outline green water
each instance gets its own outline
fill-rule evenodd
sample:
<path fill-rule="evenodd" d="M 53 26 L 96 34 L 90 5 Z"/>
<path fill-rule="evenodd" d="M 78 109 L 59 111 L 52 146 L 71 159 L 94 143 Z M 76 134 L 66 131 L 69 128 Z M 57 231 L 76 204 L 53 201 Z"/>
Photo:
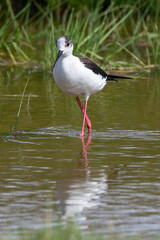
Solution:
<path fill-rule="evenodd" d="M 156 69 L 148 74 L 134 73 L 135 80 L 121 80 L 117 83 L 110 83 L 100 92 L 89 98 L 87 113 L 92 122 L 93 132 L 89 139 L 86 134 L 83 140 L 77 136 L 81 132 L 82 115 L 75 99 L 62 93 L 58 88 L 52 78 L 52 73 L 44 73 L 36 69 L 6 68 L 1 69 L 0 78 L 0 227 L 2 236 L 8 233 L 16 234 L 20 228 L 28 230 L 43 228 L 47 223 L 54 226 L 59 222 L 64 222 L 68 219 L 74 219 L 84 233 L 94 229 L 95 232 L 107 234 L 112 233 L 124 236 L 139 235 L 147 239 L 154 235 L 160 234 L 160 153 L 160 84 L 159 73 Z M 17 128 L 21 133 L 14 137 L 10 134 L 14 126 L 21 97 L 28 75 L 30 79 L 23 102 Z"/>

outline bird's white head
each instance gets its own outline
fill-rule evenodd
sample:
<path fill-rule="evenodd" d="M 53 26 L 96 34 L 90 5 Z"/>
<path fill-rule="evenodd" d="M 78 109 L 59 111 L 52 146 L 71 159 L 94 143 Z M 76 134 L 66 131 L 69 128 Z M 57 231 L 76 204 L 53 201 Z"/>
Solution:
<path fill-rule="evenodd" d="M 72 54 L 73 49 L 73 45 L 71 39 L 67 36 L 62 36 L 58 38 L 56 42 L 57 48 L 60 53 L 61 51 L 62 56 L 67 56 Z"/>

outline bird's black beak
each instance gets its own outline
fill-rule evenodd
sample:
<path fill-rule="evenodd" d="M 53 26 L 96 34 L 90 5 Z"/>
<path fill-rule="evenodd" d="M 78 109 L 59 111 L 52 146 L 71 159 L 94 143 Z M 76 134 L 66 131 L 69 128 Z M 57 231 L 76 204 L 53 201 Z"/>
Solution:
<path fill-rule="evenodd" d="M 56 60 L 58 60 L 58 59 L 61 55 L 63 52 L 64 51 L 60 50 L 58 51 L 58 55 Z"/>
<path fill-rule="evenodd" d="M 58 53 L 57 57 L 53 66 L 53 69 L 55 65 L 61 55 L 62 55 L 63 51 L 59 50 Z"/>

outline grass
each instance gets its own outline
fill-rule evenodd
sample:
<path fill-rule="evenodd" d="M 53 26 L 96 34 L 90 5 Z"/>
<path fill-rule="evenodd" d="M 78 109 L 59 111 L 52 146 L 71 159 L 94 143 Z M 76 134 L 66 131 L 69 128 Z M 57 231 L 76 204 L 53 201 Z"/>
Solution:
<path fill-rule="evenodd" d="M 14 136 L 19 134 L 23 132 L 21 131 L 17 131 L 18 120 L 19 120 L 21 109 L 24 97 L 26 90 L 27 87 L 30 79 L 29 76 L 24 87 L 20 102 L 19 107 L 17 113 L 16 119 L 13 129 L 12 127 L 12 131 L 11 134 L 14 135 Z M 29 107 L 29 103 L 28 101 L 28 105 Z"/>
<path fill-rule="evenodd" d="M 45 229 L 37 230 L 27 231 L 27 233 L 23 232 L 23 230 L 20 231 L 17 237 L 18 240 L 66 240 L 138 240 L 143 239 L 141 238 L 145 236 L 139 235 L 122 237 L 123 234 L 98 234 L 94 232 L 94 230 L 86 234 L 85 234 L 77 227 L 75 223 L 71 222 L 64 225 L 60 225 L 56 227 L 48 228 L 46 227 Z M 159 239 L 158 235 L 150 238 L 152 240 L 157 240 Z M 6 239 L 10 240 L 15 239 L 15 236 L 9 237 Z"/>
<path fill-rule="evenodd" d="M 138 0 L 130 4 L 120 4 L 117 6 L 112 0 L 110 5 L 106 8 L 103 1 L 94 2 L 94 7 L 87 8 L 80 6 L 78 7 L 74 1 L 55 1 L 54 4 L 48 0 L 46 6 L 42 7 L 37 1 L 34 1 L 37 11 L 31 15 L 32 6 L 30 1 L 15 15 L 10 0 L 6 0 L 6 6 L 5 15 L 1 10 L 0 18 L 2 23 L 0 27 L 0 66 L 9 65 L 27 65 L 41 68 L 45 70 L 50 70 L 56 57 L 57 51 L 55 43 L 56 39 L 61 35 L 69 35 L 74 43 L 74 52 L 76 55 L 87 56 L 100 63 L 106 69 L 120 69 L 125 71 L 133 69 L 146 69 L 152 67 L 159 66 L 160 62 L 160 43 L 159 14 L 160 10 L 158 6 L 158 2 L 155 0 L 153 4 L 157 3 L 157 7 L 153 15 L 153 5 L 147 1 L 148 5 L 144 6 L 144 3 L 140 5 Z M 118 61 L 118 65 L 114 64 Z M 1 7 L 3 10 L 3 3 Z M 123 55 L 123 62 L 121 59 Z M 67 8 L 65 7 L 67 2 Z"/>

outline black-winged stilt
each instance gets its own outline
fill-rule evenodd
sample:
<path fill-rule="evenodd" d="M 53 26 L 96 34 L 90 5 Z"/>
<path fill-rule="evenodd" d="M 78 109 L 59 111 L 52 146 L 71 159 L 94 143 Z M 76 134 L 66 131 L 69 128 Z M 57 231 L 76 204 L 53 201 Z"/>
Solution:
<path fill-rule="evenodd" d="M 114 79 L 118 78 L 131 79 L 128 77 L 119 76 L 113 75 L 109 75 L 102 70 L 96 63 L 87 58 L 77 57 L 72 54 L 73 49 L 73 45 L 71 39 L 67 36 L 62 36 L 57 39 L 56 43 L 58 51 L 58 55 L 56 60 L 53 66 L 53 75 L 56 82 L 62 91 L 70 95 L 75 96 L 81 110 L 83 114 L 83 118 L 82 129 L 80 136 L 84 136 L 84 126 L 86 121 L 88 129 L 89 134 L 91 134 L 91 122 L 88 117 L 86 113 L 87 107 L 87 103 L 90 95 L 94 94 L 102 89 L 106 85 L 108 81 L 117 81 Z M 83 96 L 85 99 L 85 104 L 84 108 L 78 96 Z"/>

